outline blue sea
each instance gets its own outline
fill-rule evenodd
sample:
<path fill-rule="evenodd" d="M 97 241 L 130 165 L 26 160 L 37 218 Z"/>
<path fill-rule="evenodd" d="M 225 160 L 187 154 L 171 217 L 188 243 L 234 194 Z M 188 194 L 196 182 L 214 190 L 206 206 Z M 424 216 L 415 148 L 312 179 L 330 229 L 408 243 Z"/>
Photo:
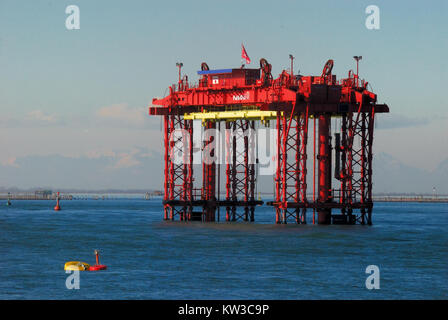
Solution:
<path fill-rule="evenodd" d="M 122 199 L 118 200 L 74 200 L 61 202 L 62 212 L 53 211 L 54 201 L 14 201 L 11 207 L 0 205 L 0 299 L 448 299 L 448 205 L 441 203 L 375 203 L 372 226 L 274 225 L 274 209 L 266 206 L 258 207 L 255 213 L 256 223 L 223 223 L 169 222 L 163 221 L 161 200 Z M 80 273 L 80 289 L 66 289 L 66 274 L 63 268 L 66 261 L 77 260 L 95 264 L 94 249 L 101 250 L 100 262 L 108 267 L 106 271 Z M 370 265 L 378 266 L 380 273 L 380 289 L 367 290 L 365 283 L 367 278 L 366 267 Z"/>

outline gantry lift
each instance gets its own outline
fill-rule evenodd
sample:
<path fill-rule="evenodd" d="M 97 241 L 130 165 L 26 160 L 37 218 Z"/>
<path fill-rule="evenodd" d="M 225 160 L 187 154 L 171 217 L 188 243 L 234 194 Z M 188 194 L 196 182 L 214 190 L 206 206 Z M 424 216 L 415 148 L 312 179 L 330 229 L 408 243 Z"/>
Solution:
<path fill-rule="evenodd" d="M 368 83 L 360 79 L 357 73 L 350 71 L 347 78 L 338 81 L 332 73 L 333 60 L 328 60 L 320 76 L 301 76 L 283 70 L 276 80 L 271 75 L 272 66 L 264 59 L 260 59 L 260 68 L 254 69 L 245 68 L 210 70 L 206 63 L 202 63 L 197 86 L 190 84 L 186 77 L 180 78 L 180 66 L 178 84 L 169 87 L 169 95 L 161 99 L 153 99 L 149 114 L 163 116 L 165 153 L 164 216 L 165 220 L 174 220 L 178 216 L 180 220 L 220 221 L 219 208 L 226 207 L 226 221 L 254 221 L 254 208 L 264 202 L 256 199 L 256 163 L 249 161 L 255 149 L 254 141 L 249 136 L 248 132 L 254 130 L 256 121 L 266 124 L 275 121 L 277 132 L 277 163 L 274 180 L 275 188 L 274 201 L 266 203 L 275 207 L 275 223 L 307 223 L 307 209 L 313 210 L 312 222 L 321 224 L 372 224 L 372 148 L 375 114 L 390 112 L 387 104 L 377 104 L 377 95 L 368 90 Z M 194 188 L 193 163 L 193 120 L 202 120 L 203 129 L 214 129 L 225 123 L 226 134 L 225 142 L 230 151 L 226 156 L 226 199 L 220 199 L 220 169 L 215 162 L 202 162 L 202 188 Z M 313 130 L 313 200 L 307 198 L 307 151 L 309 119 L 314 119 Z M 208 135 L 204 130 L 202 150 L 208 155 L 214 156 L 215 150 L 214 137 Z M 341 124 L 340 129 L 334 132 L 335 142 L 332 146 L 331 117 L 340 117 Z M 173 161 L 173 153 L 182 152 L 184 160 L 180 163 Z M 182 128 L 183 134 L 182 143 L 177 143 L 173 135 Z M 332 187 L 333 173 L 338 182 L 338 187 Z M 340 209 L 340 214 L 336 214 L 333 209 Z"/>

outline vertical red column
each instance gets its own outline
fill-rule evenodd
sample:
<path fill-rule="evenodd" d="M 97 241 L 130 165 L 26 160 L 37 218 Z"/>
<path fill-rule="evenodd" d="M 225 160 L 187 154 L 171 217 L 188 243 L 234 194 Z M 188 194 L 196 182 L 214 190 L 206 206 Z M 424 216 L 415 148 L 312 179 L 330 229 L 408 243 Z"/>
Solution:
<path fill-rule="evenodd" d="M 252 163 L 248 165 L 249 169 L 249 201 L 255 201 L 255 192 L 256 176 L 255 178 L 256 172 L 255 165 L 253 162 L 255 159 L 257 155 L 256 156 L 255 140 L 254 136 L 251 136 L 249 146 L 248 144 L 249 151 L 251 155 L 250 159 Z M 249 209 L 250 210 L 250 214 L 249 218 L 252 223 L 254 220 L 254 214 L 255 208 L 252 204 Z M 255 130 L 255 123 L 256 122 L 253 121 L 249 122 L 249 130 L 250 134 L 255 134 L 255 131 L 251 132 L 250 130 Z"/>
<path fill-rule="evenodd" d="M 287 152 L 288 148 L 287 149 L 288 137 L 288 121 L 286 116 L 282 116 L 282 126 L 283 132 L 281 144 L 281 148 L 283 153 L 281 169 L 282 188 L 281 192 L 282 202 L 283 209 L 281 219 L 282 219 L 282 223 L 286 223 L 287 217 L 287 166 L 288 156 Z"/>
<path fill-rule="evenodd" d="M 215 156 L 216 149 L 216 143 L 211 142 L 218 137 L 213 137 L 209 134 L 205 134 L 204 148 L 206 151 L 206 156 L 209 157 L 209 161 L 204 161 L 203 166 L 203 185 L 206 203 L 205 208 L 204 206 L 205 221 L 215 221 L 216 199 L 215 191 L 216 183 L 215 184 L 216 176 L 216 162 L 213 160 Z M 216 129 L 216 122 L 208 121 L 206 125 L 206 129 Z"/>
<path fill-rule="evenodd" d="M 329 141 L 330 137 L 330 123 L 331 119 L 330 115 L 324 114 L 319 116 L 319 129 L 318 136 L 319 134 L 318 157 L 318 201 L 322 203 L 326 203 L 330 201 L 331 179 L 331 168 L 330 145 Z M 323 208 L 318 208 L 318 224 L 331 224 L 331 209 Z"/>
<path fill-rule="evenodd" d="M 347 152 L 347 115 L 343 113 L 341 121 L 341 172 L 340 176 L 341 180 L 340 203 L 345 204 L 341 210 L 344 215 L 346 212 L 346 207 L 347 203 L 346 199 L 347 191 L 347 172 L 346 168 Z"/>
<path fill-rule="evenodd" d="M 167 130 L 168 144 L 168 166 L 169 196 L 169 200 L 174 200 L 175 196 L 175 175 L 174 164 L 171 159 L 171 152 L 174 146 L 174 142 L 172 141 L 171 140 L 171 135 L 175 129 L 175 117 L 174 115 L 170 115 L 168 121 L 169 125 L 169 129 Z M 169 218 L 170 220 L 174 220 L 175 209 L 170 204 L 169 209 Z"/>
<path fill-rule="evenodd" d="M 275 189 L 275 201 L 279 204 L 275 206 L 276 216 L 276 222 L 277 224 L 281 223 L 281 208 L 282 206 L 280 202 L 282 201 L 281 192 L 282 185 L 281 178 L 282 177 L 281 172 L 283 155 L 281 146 L 282 142 L 282 135 L 283 131 L 282 120 L 283 116 L 278 115 L 276 120 L 277 130 L 277 157 L 276 166 Z"/>
<path fill-rule="evenodd" d="M 226 195 L 226 200 L 229 201 L 231 200 L 231 166 L 231 140 L 230 142 L 231 136 L 231 123 L 226 121 L 225 125 L 226 129 L 225 133 L 226 141 Z M 231 210 L 231 206 L 227 206 L 226 209 L 226 221 L 230 221 Z"/>
<path fill-rule="evenodd" d="M 169 176 L 168 171 L 168 156 L 169 158 L 168 149 L 168 121 L 168 117 L 166 114 L 164 117 L 164 145 L 165 149 L 164 162 L 164 200 L 168 200 L 168 186 L 169 188 L 168 179 Z M 164 204 L 164 220 L 168 220 L 168 208 L 166 204 Z"/>
<path fill-rule="evenodd" d="M 250 181 L 249 174 L 250 176 L 248 159 L 249 153 L 248 155 L 249 140 L 248 136 L 243 134 L 243 148 L 244 146 L 243 157 L 244 178 L 243 182 L 244 194 L 243 201 L 246 202 L 249 200 L 249 183 Z M 249 131 L 249 122 L 247 121 L 241 121 L 241 127 L 243 131 L 243 132 L 247 132 L 248 129 Z M 249 208 L 246 206 L 244 209 L 244 221 L 248 221 L 249 216 Z"/>
<path fill-rule="evenodd" d="M 313 115 L 313 203 L 315 203 L 316 199 L 316 194 L 315 196 L 316 190 L 316 144 L 316 117 L 317 116 Z M 315 215 L 316 211 L 314 207 L 313 208 L 313 224 L 315 224 Z"/>
<path fill-rule="evenodd" d="M 373 207 L 372 190 L 372 173 L 373 167 L 372 169 L 373 151 L 372 153 L 373 139 L 374 122 L 375 116 L 375 105 L 374 105 L 371 112 L 368 116 L 369 121 L 368 124 L 368 136 L 369 138 L 367 146 L 368 150 L 367 165 L 367 201 L 369 202 L 367 220 L 368 225 L 372 225 L 372 211 Z"/>
<path fill-rule="evenodd" d="M 183 136 L 183 150 L 184 154 L 183 177 L 184 181 L 182 199 L 184 201 L 187 203 L 193 200 L 193 120 L 184 120 L 184 130 L 185 136 Z M 190 220 L 191 218 L 192 209 L 193 209 L 191 205 L 185 205 L 181 213 L 181 220 Z"/>
<path fill-rule="evenodd" d="M 238 194 L 237 183 L 237 138 L 235 134 L 238 126 L 236 121 L 232 123 L 232 135 L 231 139 L 232 147 L 232 154 L 231 175 L 231 179 L 232 197 L 232 201 L 237 201 Z M 236 221 L 236 207 L 233 203 L 232 207 L 231 216 L 231 221 Z"/>

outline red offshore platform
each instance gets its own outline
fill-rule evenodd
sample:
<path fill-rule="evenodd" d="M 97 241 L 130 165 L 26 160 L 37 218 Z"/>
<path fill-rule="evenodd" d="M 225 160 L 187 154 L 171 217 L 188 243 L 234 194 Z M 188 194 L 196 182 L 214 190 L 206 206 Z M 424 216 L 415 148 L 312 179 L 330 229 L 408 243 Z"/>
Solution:
<path fill-rule="evenodd" d="M 175 220 L 177 215 L 180 220 L 220 221 L 220 206 L 226 209 L 225 221 L 254 221 L 254 208 L 264 202 L 256 199 L 256 173 L 258 161 L 248 161 L 257 146 L 247 133 L 259 122 L 269 126 L 270 121 L 275 123 L 276 135 L 276 164 L 273 182 L 275 187 L 274 200 L 266 204 L 274 206 L 276 223 L 307 223 L 307 209 L 313 212 L 312 223 L 327 224 L 372 224 L 372 149 L 375 114 L 390 112 L 387 104 L 377 104 L 377 95 L 368 90 L 368 82 L 360 79 L 357 72 L 349 71 L 347 78 L 339 80 L 332 74 L 333 60 L 328 60 L 319 76 L 294 75 L 291 56 L 291 71 L 283 70 L 276 80 L 271 75 L 272 66 L 264 59 L 260 59 L 260 68 L 245 68 L 210 70 L 206 63 L 202 63 L 198 85 L 190 84 L 186 76 L 181 78 L 181 63 L 177 64 L 179 71 L 179 82 L 169 87 L 169 95 L 161 99 L 153 99 L 149 114 L 164 117 L 165 168 L 164 173 L 164 220 Z M 228 148 L 225 167 L 225 199 L 220 199 L 220 164 L 208 161 L 202 162 L 202 184 L 198 189 L 194 187 L 193 162 L 193 153 L 198 147 L 209 156 L 214 157 L 216 144 L 212 143 L 216 137 L 203 134 L 200 146 L 193 146 L 193 123 L 194 119 L 201 119 L 203 130 L 220 128 L 221 122 L 225 122 L 225 144 Z M 309 126 L 313 126 L 313 178 L 312 199 L 307 194 L 307 147 Z M 340 123 L 339 130 L 334 130 L 334 144 L 332 145 L 331 117 L 339 118 Z M 174 161 L 173 156 L 181 153 L 184 161 Z M 309 124 L 309 118 L 314 120 L 313 125 Z M 361 57 L 355 56 L 357 64 Z"/>

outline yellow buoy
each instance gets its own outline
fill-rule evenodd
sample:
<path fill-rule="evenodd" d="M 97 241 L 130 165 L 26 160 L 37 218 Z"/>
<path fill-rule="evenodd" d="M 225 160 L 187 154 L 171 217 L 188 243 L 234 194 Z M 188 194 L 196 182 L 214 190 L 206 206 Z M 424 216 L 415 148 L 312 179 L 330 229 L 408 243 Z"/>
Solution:
<path fill-rule="evenodd" d="M 74 271 L 72 270 L 84 271 L 89 269 L 90 267 L 90 265 L 84 262 L 78 261 L 70 261 L 64 264 L 64 270 L 69 270 Z"/>

